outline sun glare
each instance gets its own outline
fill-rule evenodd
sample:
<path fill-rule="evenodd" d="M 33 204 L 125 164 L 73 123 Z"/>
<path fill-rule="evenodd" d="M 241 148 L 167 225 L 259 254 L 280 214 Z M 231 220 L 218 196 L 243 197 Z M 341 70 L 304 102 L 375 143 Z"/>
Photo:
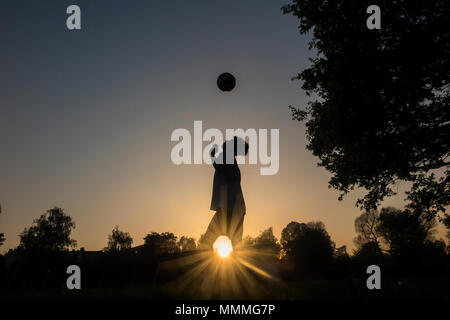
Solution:
<path fill-rule="evenodd" d="M 219 236 L 213 245 L 214 250 L 220 257 L 225 258 L 229 256 L 230 252 L 232 252 L 232 244 L 230 239 L 226 236 Z"/>

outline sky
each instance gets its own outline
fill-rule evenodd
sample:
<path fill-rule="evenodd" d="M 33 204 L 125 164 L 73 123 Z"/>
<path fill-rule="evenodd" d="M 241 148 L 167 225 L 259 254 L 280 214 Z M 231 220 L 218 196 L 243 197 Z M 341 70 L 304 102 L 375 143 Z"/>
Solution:
<path fill-rule="evenodd" d="M 80 1 L 38 1 L 9 0 L 0 2 L 0 199 L 3 209 L 0 219 L 0 232 L 5 233 L 6 241 L 0 250 L 4 252 L 19 245 L 19 233 L 42 213 L 54 206 L 62 207 L 75 221 L 74 239 L 87 250 L 99 250 L 106 246 L 108 233 L 117 225 L 134 238 L 134 245 L 142 244 L 144 236 L 151 232 L 168 232 L 198 238 L 205 230 L 214 212 L 209 210 L 214 170 L 209 164 L 175 166 L 169 157 L 174 144 L 170 138 L 173 130 L 183 127 L 193 132 L 194 120 L 201 120 L 204 128 L 280 129 L 280 166 L 277 175 L 260 175 L 260 165 L 241 165 L 242 186 L 247 208 L 243 235 L 254 235 L 271 226 L 278 239 L 283 228 L 291 221 L 305 222 L 321 220 L 337 245 L 353 248 L 354 220 L 360 213 L 354 204 L 361 191 L 357 191 L 338 202 L 338 192 L 328 188 L 329 173 L 317 165 L 318 160 L 306 149 L 305 125 L 290 119 L 289 105 L 304 106 L 308 99 L 299 82 L 290 79 L 307 66 L 314 53 L 308 50 L 308 36 L 298 34 L 298 19 L 281 13 L 280 7 L 288 0 L 168 1 Z M 81 30 L 69 31 L 66 27 L 66 7 L 75 3 L 81 7 Z M 227 95 L 216 87 L 217 75 L 228 71 L 237 78 L 236 88 Z M 401 206 L 404 195 L 387 200 L 386 205 Z"/>

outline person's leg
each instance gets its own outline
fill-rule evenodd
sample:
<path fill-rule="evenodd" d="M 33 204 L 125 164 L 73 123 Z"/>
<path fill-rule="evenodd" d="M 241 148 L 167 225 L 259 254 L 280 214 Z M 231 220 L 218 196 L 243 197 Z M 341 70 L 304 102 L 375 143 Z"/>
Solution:
<path fill-rule="evenodd" d="M 226 217 L 223 213 L 223 212 L 219 210 L 215 214 L 211 220 L 205 233 L 203 237 L 202 246 L 206 246 L 207 249 L 212 249 L 212 247 L 216 239 L 221 235 L 227 234 L 225 229 L 226 225 Z"/>
<path fill-rule="evenodd" d="M 233 211 L 231 210 L 227 210 L 226 215 L 226 232 L 225 234 L 229 237 L 227 238 L 231 239 L 234 232 L 234 228 L 232 219 L 233 217 Z"/>
<path fill-rule="evenodd" d="M 232 223 L 233 232 L 230 234 L 229 238 L 231 239 L 233 247 L 236 247 L 241 243 L 243 235 L 243 226 L 244 216 L 246 215 L 237 215 L 239 216 L 235 216 L 235 220 Z"/>
<path fill-rule="evenodd" d="M 202 238 L 201 244 L 200 244 L 203 248 L 204 249 L 212 249 L 212 247 L 214 240 L 217 236 L 216 235 L 218 232 L 218 228 L 219 212 L 216 212 L 211 220 L 205 233 Z"/>

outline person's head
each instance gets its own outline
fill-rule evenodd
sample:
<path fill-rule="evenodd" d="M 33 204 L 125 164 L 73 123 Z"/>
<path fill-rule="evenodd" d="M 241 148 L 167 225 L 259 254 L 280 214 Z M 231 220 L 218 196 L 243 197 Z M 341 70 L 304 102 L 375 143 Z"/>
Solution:
<path fill-rule="evenodd" d="M 234 156 L 239 156 L 237 155 L 243 156 L 247 155 L 247 154 L 249 150 L 249 145 L 246 141 L 239 137 L 235 136 L 232 140 L 228 140 L 223 143 L 222 148 L 225 155 L 228 149 L 229 150 L 233 149 L 234 151 Z"/>

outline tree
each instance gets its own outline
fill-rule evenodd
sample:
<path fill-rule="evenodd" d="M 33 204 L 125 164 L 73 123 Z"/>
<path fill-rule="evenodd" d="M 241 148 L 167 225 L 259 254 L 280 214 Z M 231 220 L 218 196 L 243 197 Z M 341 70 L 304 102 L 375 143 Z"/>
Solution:
<path fill-rule="evenodd" d="M 363 212 L 360 216 L 355 219 L 355 229 L 358 236 L 354 239 L 354 243 L 359 247 L 360 247 L 367 243 L 374 243 L 378 245 L 380 240 L 379 227 L 380 222 L 379 219 L 379 214 L 377 210 L 372 210 L 367 211 Z"/>
<path fill-rule="evenodd" d="M 198 249 L 205 250 L 211 249 L 211 248 L 208 241 L 205 237 L 205 234 L 201 234 L 198 241 L 197 246 Z"/>
<path fill-rule="evenodd" d="M 358 234 L 354 241 L 357 246 L 355 253 L 356 258 L 366 261 L 378 259 L 383 255 L 382 250 L 386 251 L 392 256 L 413 258 L 418 256 L 425 257 L 437 257 L 443 254 L 445 250 L 445 246 L 442 242 L 434 239 L 436 223 L 436 218 L 432 217 L 426 212 L 420 213 L 413 209 L 407 208 L 402 210 L 391 207 L 386 207 L 379 211 L 373 210 L 364 213 L 355 220 L 355 227 Z"/>
<path fill-rule="evenodd" d="M 242 246 L 245 247 L 249 247 L 254 245 L 256 241 L 255 238 L 252 237 L 248 235 L 244 237 L 243 236 L 242 242 Z"/>
<path fill-rule="evenodd" d="M 62 208 L 54 207 L 38 218 L 33 220 L 33 225 L 29 228 L 25 228 L 23 232 L 20 235 L 20 240 L 19 249 L 29 250 L 30 249 L 45 249 L 61 251 L 66 250 L 72 247 L 76 247 L 76 240 L 71 239 L 71 231 L 75 228 L 75 224 L 70 216 L 66 215 Z"/>
<path fill-rule="evenodd" d="M 0 246 L 3 245 L 3 244 L 5 240 L 4 233 L 0 233 Z M 2 212 L 2 208 L 0 204 L 0 213 Z"/>
<path fill-rule="evenodd" d="M 287 256 L 291 255 L 291 250 L 290 243 L 292 243 L 298 236 L 301 233 L 305 226 L 305 224 L 292 221 L 285 227 L 282 231 L 280 242 L 284 252 Z"/>
<path fill-rule="evenodd" d="M 167 232 L 161 233 L 153 232 L 144 237 L 144 247 L 150 251 L 150 252 L 158 254 L 167 253 L 171 254 L 178 253 L 180 249 L 177 242 L 177 237 L 172 233 Z"/>
<path fill-rule="evenodd" d="M 434 243 L 433 235 L 435 232 L 436 221 L 425 215 L 418 215 L 408 210 L 401 210 L 390 207 L 382 208 L 379 215 L 379 224 L 377 229 L 388 249 L 391 255 L 412 255 L 416 256 L 420 255 L 420 252 L 430 246 Z"/>
<path fill-rule="evenodd" d="M 194 238 L 182 236 L 179 240 L 178 243 L 178 247 L 179 247 L 181 252 L 191 251 L 196 250 L 197 246 L 196 247 L 196 242 Z"/>
<path fill-rule="evenodd" d="M 364 265 L 366 266 L 372 264 L 379 264 L 383 255 L 383 253 L 380 247 L 378 242 L 372 241 L 361 243 L 354 252 L 354 257 Z"/>
<path fill-rule="evenodd" d="M 115 226 L 115 227 L 112 231 L 108 236 L 108 244 L 105 250 L 110 251 L 122 251 L 131 248 L 132 242 L 133 244 L 133 240 L 132 238 L 128 232 L 124 232 L 119 230 L 118 226 Z"/>
<path fill-rule="evenodd" d="M 335 257 L 340 258 L 348 258 L 349 256 L 347 252 L 347 248 L 346 245 L 343 245 L 343 246 L 336 248 L 334 253 Z"/>
<path fill-rule="evenodd" d="M 261 232 L 254 240 L 254 244 L 257 246 L 262 247 L 276 254 L 280 252 L 281 248 L 276 237 L 274 236 L 272 227 L 262 231 Z"/>
<path fill-rule="evenodd" d="M 281 242 L 286 259 L 294 262 L 298 271 L 302 272 L 315 273 L 325 272 L 329 267 L 332 261 L 335 250 L 335 245 L 332 241 L 323 223 L 319 221 L 320 222 L 311 222 L 306 224 L 302 223 L 294 222 L 289 223 L 282 231 Z"/>
<path fill-rule="evenodd" d="M 434 215 L 450 204 L 450 81 L 450 34 L 446 26 L 450 17 L 447 3 L 442 0 L 399 1 L 381 0 L 376 3 L 382 10 L 382 31 L 370 30 L 365 27 L 367 17 L 366 8 L 373 3 L 367 0 L 340 0 L 333 1 L 295 0 L 281 9 L 286 13 L 292 14 L 300 20 L 299 31 L 303 34 L 312 33 L 311 47 L 318 53 L 309 66 L 294 78 L 302 81 L 302 87 L 308 95 L 314 97 L 305 108 L 291 107 L 292 119 L 305 122 L 309 148 L 319 159 L 319 164 L 331 173 L 330 186 L 340 191 L 339 200 L 356 187 L 364 188 L 368 193 L 357 201 L 357 205 L 367 210 L 375 209 L 384 198 L 395 194 L 393 186 L 401 181 L 411 182 L 413 186 L 407 200 L 414 206 L 431 208 L 429 214 Z M 431 174 L 439 168 L 439 175 Z"/>
<path fill-rule="evenodd" d="M 443 219 L 442 218 L 442 222 L 447 229 L 448 230 L 447 233 L 447 237 L 450 241 L 450 215 L 445 215 Z"/>
<path fill-rule="evenodd" d="M 335 249 L 332 266 L 332 273 L 335 277 L 344 278 L 349 275 L 350 272 L 352 268 L 352 260 L 347 252 L 347 248 L 344 244 L 343 246 L 336 248 Z"/>
<path fill-rule="evenodd" d="M 380 226 L 381 222 L 379 218 L 380 214 L 377 210 L 372 209 L 368 211 L 363 212 L 360 216 L 355 219 L 355 230 L 357 234 L 354 240 L 356 247 L 354 251 L 354 256 L 356 259 L 364 264 L 375 264 L 379 263 L 383 253 L 380 246 L 383 241 L 383 235 L 380 231 Z"/>

